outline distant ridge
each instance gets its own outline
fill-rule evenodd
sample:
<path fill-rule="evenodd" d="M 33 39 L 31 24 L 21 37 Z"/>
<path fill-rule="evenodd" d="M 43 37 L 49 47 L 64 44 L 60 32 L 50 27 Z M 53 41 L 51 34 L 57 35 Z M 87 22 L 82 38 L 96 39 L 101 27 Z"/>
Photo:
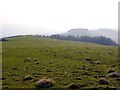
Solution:
<path fill-rule="evenodd" d="M 82 28 L 73 28 L 75 29 L 71 29 L 65 33 L 60 34 L 63 36 L 70 36 L 68 35 L 75 36 L 87 36 L 85 35 L 90 36 L 103 36 L 109 38 L 110 38 L 114 41 L 118 43 L 118 31 L 113 29 L 106 28 L 102 28 L 95 30 L 90 30 Z"/>

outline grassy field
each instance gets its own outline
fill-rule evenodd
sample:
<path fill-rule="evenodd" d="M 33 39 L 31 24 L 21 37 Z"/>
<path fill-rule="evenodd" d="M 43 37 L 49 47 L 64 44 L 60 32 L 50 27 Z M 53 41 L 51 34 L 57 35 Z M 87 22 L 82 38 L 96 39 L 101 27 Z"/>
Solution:
<path fill-rule="evenodd" d="M 109 75 L 108 71 L 111 69 L 115 70 L 117 73 L 118 69 L 118 47 L 100 45 L 96 44 L 77 42 L 65 41 L 47 38 L 32 36 L 18 36 L 20 37 L 8 38 L 9 41 L 6 41 L 2 43 L 3 47 L 2 48 L 2 66 L 3 72 L 2 82 L 3 88 L 35 88 L 35 84 L 37 80 L 45 78 L 53 79 L 56 83 L 51 87 L 49 88 L 67 88 L 71 85 L 75 85 L 80 84 L 81 89 L 82 88 L 112 88 L 120 86 L 118 85 L 120 81 L 117 77 L 109 77 Z M 106 79 L 105 80 L 109 83 L 104 85 L 99 83 L 99 79 L 102 77 Z M 28 75 L 29 75 L 33 78 L 30 80 L 24 81 L 24 77 Z M 30 60 L 26 61 L 25 62 L 25 58 L 27 58 Z"/>

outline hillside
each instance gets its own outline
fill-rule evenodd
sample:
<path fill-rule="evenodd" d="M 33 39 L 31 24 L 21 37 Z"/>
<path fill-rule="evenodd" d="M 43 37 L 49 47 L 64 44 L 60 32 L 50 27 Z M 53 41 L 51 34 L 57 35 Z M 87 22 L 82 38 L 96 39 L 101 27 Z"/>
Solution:
<path fill-rule="evenodd" d="M 117 76 L 115 77 L 110 76 L 111 72 L 108 71 L 112 70 L 117 73 L 118 69 L 117 64 L 118 66 L 118 51 L 117 53 L 118 48 L 113 46 L 107 46 L 96 44 L 78 42 L 66 41 L 59 40 L 47 38 L 32 36 L 17 36 L 19 37 L 7 38 L 8 41 L 2 42 L 3 47 L 2 48 L 2 62 L 3 73 L 2 82 L 3 88 L 35 88 L 35 83 L 40 79 L 47 78 L 52 79 L 56 82 L 55 83 L 52 87 L 49 88 L 115 88 L 119 86 L 119 84 L 118 86 L 120 80 Z M 27 80 L 25 80 L 26 75 L 31 77 L 31 79 Z M 101 83 L 101 78 L 105 78 L 104 82 L 106 83 Z"/>

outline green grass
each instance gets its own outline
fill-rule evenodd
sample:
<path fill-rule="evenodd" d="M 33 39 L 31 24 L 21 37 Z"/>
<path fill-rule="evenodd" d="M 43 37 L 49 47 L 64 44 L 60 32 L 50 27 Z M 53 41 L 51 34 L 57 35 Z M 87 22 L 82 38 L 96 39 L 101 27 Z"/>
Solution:
<path fill-rule="evenodd" d="M 47 38 L 38 37 L 34 36 L 21 36 L 19 37 L 9 38 L 8 41 L 3 42 L 2 53 L 3 78 L 7 78 L 3 80 L 2 79 L 3 88 L 34 88 L 35 86 L 36 81 L 43 78 L 49 78 L 55 80 L 55 85 L 51 88 L 63 88 L 67 87 L 71 84 L 77 84 L 86 85 L 82 88 L 105 87 L 110 87 L 110 88 L 114 87 L 118 87 L 119 80 L 117 82 L 116 78 L 112 78 L 108 77 L 108 75 L 107 71 L 111 68 L 110 65 L 118 65 L 118 47 L 100 45 L 96 44 L 78 42 L 66 41 L 59 40 Z M 99 78 L 95 78 L 96 75 L 104 75 L 107 80 L 109 81 L 109 85 L 100 85 L 98 82 Z M 32 75 L 33 79 L 29 81 L 23 81 L 23 77 L 27 75 Z M 84 59 L 89 58 L 94 62 L 99 61 L 100 61 L 100 66 L 99 64 L 95 64 L 93 65 L 88 62 Z M 24 61 L 25 57 L 26 59 L 27 57 L 31 58 L 31 61 L 25 62 Z M 117 71 L 118 71 L 118 67 L 112 67 Z M 35 58 L 39 59 L 37 60 L 39 61 L 35 61 Z M 13 70 L 16 66 L 18 68 L 14 70 Z M 36 62 L 40 62 L 37 65 Z M 85 74 L 87 73 L 91 75 L 89 75 Z M 83 69 L 85 66 L 85 70 Z"/>

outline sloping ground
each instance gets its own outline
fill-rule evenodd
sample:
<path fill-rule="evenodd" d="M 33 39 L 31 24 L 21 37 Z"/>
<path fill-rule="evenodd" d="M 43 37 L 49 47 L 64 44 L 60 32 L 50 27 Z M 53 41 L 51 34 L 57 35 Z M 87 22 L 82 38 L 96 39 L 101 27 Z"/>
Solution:
<path fill-rule="evenodd" d="M 3 75 L 2 79 L 3 83 L 3 88 L 35 88 L 35 82 L 39 80 L 45 78 L 53 79 L 56 83 L 50 88 L 103 88 L 101 87 L 108 88 L 114 88 L 120 86 L 118 85 L 120 80 L 118 77 L 110 77 L 111 72 L 108 71 L 113 70 L 113 72 L 117 72 L 118 70 L 118 66 L 117 68 L 118 62 L 118 48 L 116 47 L 106 46 L 95 44 L 75 42 L 63 41 L 54 39 L 35 37 L 37 36 L 21 36 L 19 37 L 9 38 L 7 42 L 3 42 L 3 53 L 2 51 L 3 59 Z M 104 78 L 103 82 L 107 82 L 105 84 L 100 82 L 101 78 Z M 27 76 L 31 78 L 27 79 L 26 78 Z"/>

